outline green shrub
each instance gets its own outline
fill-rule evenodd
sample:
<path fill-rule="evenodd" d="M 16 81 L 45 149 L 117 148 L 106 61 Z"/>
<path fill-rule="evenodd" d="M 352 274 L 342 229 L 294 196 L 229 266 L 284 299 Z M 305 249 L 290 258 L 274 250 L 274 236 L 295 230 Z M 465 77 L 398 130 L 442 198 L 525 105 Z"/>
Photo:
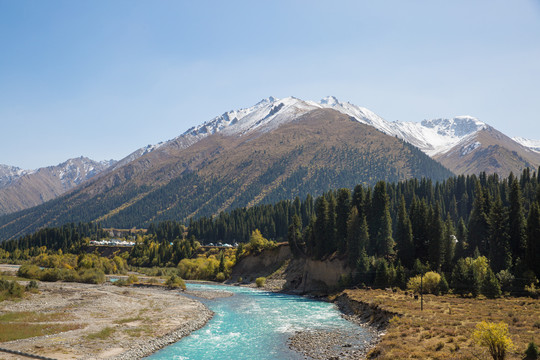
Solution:
<path fill-rule="evenodd" d="M 539 358 L 540 357 L 540 353 L 538 348 L 536 344 L 534 342 L 530 342 L 525 352 L 526 358 L 525 356 L 525 360 L 535 360 Z"/>
<path fill-rule="evenodd" d="M 219 272 L 216 276 L 216 281 L 221 282 L 223 282 L 225 279 L 226 278 L 224 273 L 223 272 Z"/>
<path fill-rule="evenodd" d="M 440 281 L 438 285 L 438 292 L 443 295 L 448 293 L 449 289 L 449 285 L 444 275 L 442 273 Z"/>
<path fill-rule="evenodd" d="M 129 285 L 127 281 L 124 279 L 118 279 L 118 280 L 113 282 L 113 285 L 118 286 L 127 286 Z"/>
<path fill-rule="evenodd" d="M 416 293 L 420 293 L 422 288 L 423 293 L 427 293 L 436 294 L 439 292 L 439 283 L 442 277 L 438 273 L 434 272 L 427 272 L 421 280 L 421 275 L 416 276 L 410 279 L 406 287 Z"/>
<path fill-rule="evenodd" d="M 94 284 L 100 284 L 104 282 L 106 278 L 104 273 L 102 270 L 96 269 L 85 269 L 79 272 L 79 274 L 80 282 Z"/>
<path fill-rule="evenodd" d="M 481 289 L 482 294 L 489 298 L 496 298 L 501 296 L 501 290 L 499 282 L 489 267 L 482 282 Z"/>
<path fill-rule="evenodd" d="M 25 264 L 21 266 L 20 267 L 17 273 L 17 275 L 20 277 L 31 279 L 39 279 L 41 270 L 38 266 L 29 264 Z"/>
<path fill-rule="evenodd" d="M 35 280 L 31 280 L 26 286 L 26 290 L 34 292 L 38 290 L 38 284 Z"/>
<path fill-rule="evenodd" d="M 257 278 L 255 282 L 256 282 L 257 287 L 264 287 L 266 282 L 266 278 L 264 277 L 260 277 L 258 278 Z"/>
<path fill-rule="evenodd" d="M 138 277 L 135 275 L 132 274 L 128 276 L 127 280 L 127 284 L 131 284 L 138 283 L 139 281 Z"/>
<path fill-rule="evenodd" d="M 54 268 L 52 269 L 46 269 L 42 270 L 39 279 L 42 281 L 51 282 L 55 282 L 63 279 L 60 270 L 61 269 Z"/>
<path fill-rule="evenodd" d="M 9 295 L 12 297 L 17 298 L 21 298 L 24 294 L 25 291 L 23 286 L 21 286 L 18 282 L 14 281 L 11 281 L 8 291 Z"/>
<path fill-rule="evenodd" d="M 170 276 L 166 282 L 167 287 L 170 289 L 175 289 L 180 288 L 185 291 L 186 287 L 185 283 L 183 279 L 173 274 L 173 275 Z"/>
<path fill-rule="evenodd" d="M 0 278 L 0 301 L 7 299 L 19 298 L 23 297 L 25 292 L 25 288 L 18 283 L 19 282 L 6 280 Z"/>

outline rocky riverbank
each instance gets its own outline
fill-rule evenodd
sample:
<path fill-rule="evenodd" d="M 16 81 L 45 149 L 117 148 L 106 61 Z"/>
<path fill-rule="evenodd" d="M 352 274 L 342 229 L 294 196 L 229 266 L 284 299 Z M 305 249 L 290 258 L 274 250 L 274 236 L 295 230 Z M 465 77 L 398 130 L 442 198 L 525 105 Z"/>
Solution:
<path fill-rule="evenodd" d="M 309 359 L 361 359 L 365 358 L 367 354 L 380 340 L 384 334 L 390 320 L 395 314 L 390 313 L 350 299 L 346 294 L 342 294 L 334 300 L 345 319 L 363 327 L 369 333 L 368 340 L 360 340 L 353 334 L 339 330 L 330 331 L 300 331 L 296 333 L 290 338 L 289 343 L 290 348 L 301 353 Z"/>
<path fill-rule="evenodd" d="M 96 285 L 58 282 L 58 283 L 39 283 L 40 293 L 32 295 L 20 301 L 5 301 L 0 304 L 0 316 L 6 315 L 10 318 L 1 325 L 16 329 L 42 328 L 45 333 L 23 339 L 2 342 L 0 346 L 8 349 L 60 359 L 136 359 L 149 355 L 200 328 L 213 316 L 212 312 L 199 301 L 182 295 L 181 292 L 155 288 L 119 287 L 108 284 Z M 0 353 L 0 359 L 18 359 L 16 355 Z M 46 332 L 53 327 L 71 330 Z"/>

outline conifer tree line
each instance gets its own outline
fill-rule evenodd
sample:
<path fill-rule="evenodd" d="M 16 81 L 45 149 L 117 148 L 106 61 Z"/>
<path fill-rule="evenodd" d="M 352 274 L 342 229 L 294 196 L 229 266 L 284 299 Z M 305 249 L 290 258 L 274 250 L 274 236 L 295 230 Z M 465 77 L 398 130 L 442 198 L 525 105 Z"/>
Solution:
<path fill-rule="evenodd" d="M 256 227 L 268 238 L 288 241 L 295 255 L 322 259 L 335 253 L 348 259 L 350 266 L 356 269 L 357 279 L 349 280 L 370 285 L 392 285 L 383 279 L 392 279 L 394 285 L 403 284 L 409 276 L 430 269 L 444 275 L 455 287 L 464 287 L 474 294 L 482 286 L 472 273 L 473 260 L 483 256 L 488 262 L 483 265 L 482 279 L 492 280 L 497 273 L 499 286 L 512 282 L 515 289 L 523 289 L 524 285 L 534 283 L 540 276 L 540 190 L 538 173 L 526 168 L 518 178 L 512 174 L 503 180 L 497 175 L 462 175 L 434 183 L 428 179 L 413 179 L 397 183 L 378 182 L 374 187 L 358 185 L 352 190 L 342 189 L 328 192 L 314 199 L 309 196 L 304 200 L 282 201 L 274 205 L 264 205 L 241 209 L 189 222 L 189 233 L 203 243 L 222 241 L 245 241 Z"/>
<path fill-rule="evenodd" d="M 458 293 L 478 293 L 489 288 L 489 282 L 504 289 L 518 291 L 535 283 L 540 276 L 540 179 L 537 172 L 526 169 L 518 176 L 511 175 L 506 178 L 484 174 L 453 177 L 441 182 L 434 182 L 428 179 L 413 179 L 396 183 L 377 182 L 373 187 L 358 184 L 355 188 L 329 191 L 316 198 L 308 195 L 304 200 L 298 199 L 281 201 L 271 205 L 260 205 L 221 213 L 215 216 L 190 220 L 187 229 L 181 222 L 167 221 L 149 225 L 146 242 L 164 244 L 171 248 L 196 241 L 203 244 L 222 242 L 247 242 L 253 231 L 258 229 L 266 239 L 289 242 L 294 255 L 322 259 L 335 254 L 347 260 L 351 268 L 355 269 L 353 278 L 346 280 L 351 284 L 364 284 L 370 286 L 405 286 L 408 278 L 431 270 L 442 275 L 441 283 L 446 283 Z M 49 249 L 75 252 L 80 251 L 84 237 L 98 238 L 105 235 L 99 224 L 69 224 L 59 228 L 43 229 L 34 234 L 0 244 L 0 248 L 12 254 L 27 252 L 36 247 L 45 246 Z M 173 250 L 170 256 L 164 253 L 161 259 L 178 258 Z M 140 265 L 155 264 L 149 258 Z M 180 257 L 189 256 L 183 251 L 178 251 Z"/>
<path fill-rule="evenodd" d="M 11 240 L 0 243 L 0 249 L 10 253 L 14 259 L 25 258 L 38 255 L 43 251 L 39 249 L 43 247 L 47 249 L 56 251 L 60 250 L 64 253 L 72 253 L 79 254 L 85 243 L 84 238 L 96 240 L 109 236 L 107 231 L 103 230 L 100 224 L 94 223 L 69 223 L 60 227 L 46 228 L 40 230 L 32 234 L 27 235 L 15 240 Z"/>

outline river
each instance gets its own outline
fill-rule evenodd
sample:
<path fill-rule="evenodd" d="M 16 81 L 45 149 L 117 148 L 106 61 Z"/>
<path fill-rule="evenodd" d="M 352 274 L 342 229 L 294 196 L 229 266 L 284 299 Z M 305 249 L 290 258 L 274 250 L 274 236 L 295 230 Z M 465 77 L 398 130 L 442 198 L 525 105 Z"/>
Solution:
<path fill-rule="evenodd" d="M 210 300 L 200 299 L 216 314 L 206 326 L 179 341 L 159 351 L 146 359 L 250 359 L 262 360 L 279 359 L 304 359 L 302 355 L 288 348 L 288 339 L 298 331 L 311 330 L 336 331 L 347 336 L 348 347 L 362 347 L 372 336 L 369 331 L 342 318 L 339 311 L 334 304 L 310 299 L 299 296 L 268 292 L 250 288 L 201 284 L 188 284 L 188 290 L 216 290 L 232 292 L 233 296 Z"/>

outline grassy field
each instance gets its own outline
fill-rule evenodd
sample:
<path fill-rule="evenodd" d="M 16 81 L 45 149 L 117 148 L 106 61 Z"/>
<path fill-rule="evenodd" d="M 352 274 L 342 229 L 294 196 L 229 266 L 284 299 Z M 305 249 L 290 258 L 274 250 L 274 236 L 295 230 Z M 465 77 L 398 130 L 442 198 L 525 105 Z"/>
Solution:
<path fill-rule="evenodd" d="M 473 299 L 449 295 L 444 296 L 424 295 L 424 310 L 420 311 L 420 302 L 405 292 L 396 292 L 381 290 L 346 290 L 345 292 L 351 299 L 371 304 L 400 315 L 393 318 L 381 341 L 369 354 L 368 358 L 388 359 L 490 359 L 485 349 L 475 344 L 471 339 L 471 335 L 477 323 L 484 321 L 508 323 L 510 335 L 516 348 L 508 354 L 507 359 L 523 359 L 525 349 L 530 341 L 540 344 L 540 300 L 528 298 Z"/>
<path fill-rule="evenodd" d="M 66 314 L 62 313 L 50 313 L 46 314 L 33 312 L 13 312 L 0 315 L 0 343 L 3 342 L 39 336 L 48 335 L 70 330 L 73 330 L 81 327 L 81 325 L 75 324 L 70 324 L 60 323 L 66 318 Z"/>

